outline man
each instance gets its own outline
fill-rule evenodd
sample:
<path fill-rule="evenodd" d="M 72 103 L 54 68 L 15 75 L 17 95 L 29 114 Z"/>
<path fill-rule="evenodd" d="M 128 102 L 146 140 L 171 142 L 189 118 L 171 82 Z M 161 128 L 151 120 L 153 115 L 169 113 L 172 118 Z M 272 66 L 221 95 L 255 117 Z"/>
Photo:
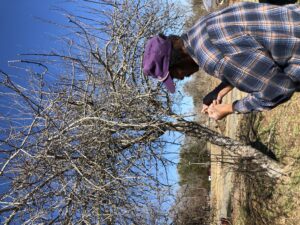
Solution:
<path fill-rule="evenodd" d="M 167 89 L 172 93 L 176 90 L 172 79 L 181 79 L 194 73 L 200 69 L 222 81 L 218 87 L 204 98 L 202 113 L 208 113 L 209 117 L 217 120 L 221 119 L 234 112 L 239 113 L 246 113 L 271 109 L 291 98 L 294 92 L 299 90 L 300 78 L 300 9 L 298 5 L 279 6 L 266 4 L 243 2 L 213 13 L 203 17 L 187 32 L 180 37 L 176 36 L 156 36 L 148 41 L 145 48 L 143 67 L 144 73 L 158 79 L 166 85 Z M 248 96 L 231 104 L 222 104 L 222 98 L 235 87 L 250 94 Z"/>

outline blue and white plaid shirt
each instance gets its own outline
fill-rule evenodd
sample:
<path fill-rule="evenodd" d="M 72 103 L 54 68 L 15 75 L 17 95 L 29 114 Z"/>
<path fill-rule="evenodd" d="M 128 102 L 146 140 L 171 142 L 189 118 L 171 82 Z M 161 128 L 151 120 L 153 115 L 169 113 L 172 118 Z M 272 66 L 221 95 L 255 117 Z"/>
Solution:
<path fill-rule="evenodd" d="M 281 7 L 275 5 L 243 2 L 210 14 L 201 18 L 189 31 L 181 36 L 189 53 L 204 71 L 237 88 L 242 91 L 249 93 L 247 97 L 234 102 L 234 111 L 243 113 L 266 110 L 273 108 L 279 104 L 288 100 L 299 87 L 300 81 L 300 7 L 295 4 Z"/>

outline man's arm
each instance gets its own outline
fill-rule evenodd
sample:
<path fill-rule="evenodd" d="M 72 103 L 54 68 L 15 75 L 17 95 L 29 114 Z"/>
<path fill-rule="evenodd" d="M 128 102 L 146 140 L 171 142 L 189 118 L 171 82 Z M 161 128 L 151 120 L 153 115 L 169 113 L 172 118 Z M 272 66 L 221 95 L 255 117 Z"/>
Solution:
<path fill-rule="evenodd" d="M 269 110 L 290 99 L 296 88 L 294 83 L 288 74 L 279 67 L 270 54 L 270 51 L 252 36 L 244 31 L 241 26 L 230 26 L 227 28 L 231 31 L 226 33 L 226 21 L 220 25 L 218 21 L 218 17 L 216 17 L 207 22 L 207 31 L 211 42 L 223 55 L 221 66 L 217 67 L 216 66 L 215 75 L 221 79 L 227 80 L 232 85 L 240 90 L 250 94 L 246 97 L 233 103 L 233 111 L 241 113 L 246 113 L 254 111 L 258 111 Z M 214 109 L 219 111 L 223 104 Z M 282 57 L 288 54 L 284 51 Z M 293 50 L 288 48 L 285 51 Z M 274 39 L 274 44 L 278 40 Z"/>
<path fill-rule="evenodd" d="M 227 82 L 223 82 L 223 80 L 215 89 L 206 95 L 203 99 L 203 103 L 204 105 L 208 105 L 212 104 L 213 100 L 217 100 L 217 101 L 221 102 L 223 97 L 234 88 L 229 84 Z"/>
<path fill-rule="evenodd" d="M 235 101 L 232 106 L 233 112 L 244 113 L 248 113 L 254 111 L 260 111 L 269 110 L 290 99 L 296 88 L 294 83 L 275 63 L 272 59 L 267 56 L 265 52 L 256 50 L 258 51 L 241 52 L 226 58 L 226 62 L 224 62 L 224 68 L 221 72 L 224 77 L 228 79 L 231 77 L 233 84 L 235 84 L 238 89 L 249 93 L 248 96 L 240 100 Z M 228 107 L 224 104 L 217 104 L 217 107 L 213 105 L 208 113 L 210 117 L 214 118 L 216 114 L 221 115 L 216 119 L 224 118 L 228 113 Z M 246 68 L 241 65 L 248 65 L 247 60 L 250 60 L 251 65 Z"/>
<path fill-rule="evenodd" d="M 233 111 L 240 113 L 248 113 L 254 111 L 260 111 L 269 110 L 286 101 L 290 98 L 295 91 L 296 87 L 293 81 L 274 61 L 269 52 L 262 46 L 250 35 L 241 35 L 231 39 L 219 41 L 216 45 L 221 50 L 223 50 L 224 58 L 222 62 L 222 65 L 216 73 L 221 79 L 228 80 L 235 87 L 244 92 L 249 93 L 247 97 L 233 103 Z M 225 50 L 220 46 L 220 42 L 226 46 Z"/>
<path fill-rule="evenodd" d="M 207 110 L 210 104 L 211 105 L 215 99 L 218 104 L 220 104 L 221 103 L 224 96 L 230 92 L 233 88 L 233 86 L 232 86 L 226 82 L 222 81 L 215 89 L 206 95 L 203 99 L 203 106 L 201 112 L 203 113 L 207 113 Z"/>

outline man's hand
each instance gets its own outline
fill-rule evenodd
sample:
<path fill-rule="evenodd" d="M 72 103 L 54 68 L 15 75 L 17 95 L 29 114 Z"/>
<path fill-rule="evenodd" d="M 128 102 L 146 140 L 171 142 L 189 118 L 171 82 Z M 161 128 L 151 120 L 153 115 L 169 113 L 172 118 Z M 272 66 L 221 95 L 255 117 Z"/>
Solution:
<path fill-rule="evenodd" d="M 210 106 L 208 105 L 212 104 L 213 100 L 217 100 L 217 103 L 220 104 L 222 103 L 222 100 L 224 96 L 230 92 L 233 88 L 234 87 L 226 83 L 222 82 L 215 88 L 215 89 L 207 94 L 203 99 L 203 104 L 207 106 Z"/>
<path fill-rule="evenodd" d="M 203 104 L 202 108 L 201 113 L 207 114 L 208 112 L 208 110 L 209 106 L 204 104 Z"/>
<path fill-rule="evenodd" d="M 212 104 L 207 108 L 206 112 L 207 112 L 209 117 L 215 120 L 220 120 L 227 116 L 228 115 L 233 113 L 233 108 L 232 104 L 219 104 L 215 99 Z"/>
<path fill-rule="evenodd" d="M 205 104 L 203 104 L 202 108 L 201 113 L 207 114 L 208 112 L 208 110 L 209 106 Z M 224 97 L 220 95 L 219 97 L 219 94 L 216 100 L 213 100 L 217 103 L 215 104 L 221 104 L 222 102 L 222 98 Z"/>
<path fill-rule="evenodd" d="M 222 102 L 223 97 L 229 93 L 233 88 L 233 86 L 229 85 L 225 87 L 218 93 L 217 98 L 217 103 L 219 104 L 223 103 Z"/>

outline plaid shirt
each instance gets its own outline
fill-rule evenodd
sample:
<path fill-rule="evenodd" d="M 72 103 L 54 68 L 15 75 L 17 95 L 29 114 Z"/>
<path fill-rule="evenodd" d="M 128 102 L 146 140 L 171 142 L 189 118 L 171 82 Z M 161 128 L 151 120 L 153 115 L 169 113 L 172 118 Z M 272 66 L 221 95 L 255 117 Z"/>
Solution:
<path fill-rule="evenodd" d="M 234 102 L 234 111 L 243 113 L 266 110 L 273 108 L 279 104 L 288 100 L 299 87 L 300 81 L 300 7 L 297 5 L 288 5 L 281 7 L 275 5 L 244 2 L 207 15 L 198 20 L 194 26 L 186 33 L 181 36 L 189 53 L 204 71 L 211 75 L 216 77 L 223 81 L 228 83 L 242 91 L 249 93 L 247 97 Z"/>

